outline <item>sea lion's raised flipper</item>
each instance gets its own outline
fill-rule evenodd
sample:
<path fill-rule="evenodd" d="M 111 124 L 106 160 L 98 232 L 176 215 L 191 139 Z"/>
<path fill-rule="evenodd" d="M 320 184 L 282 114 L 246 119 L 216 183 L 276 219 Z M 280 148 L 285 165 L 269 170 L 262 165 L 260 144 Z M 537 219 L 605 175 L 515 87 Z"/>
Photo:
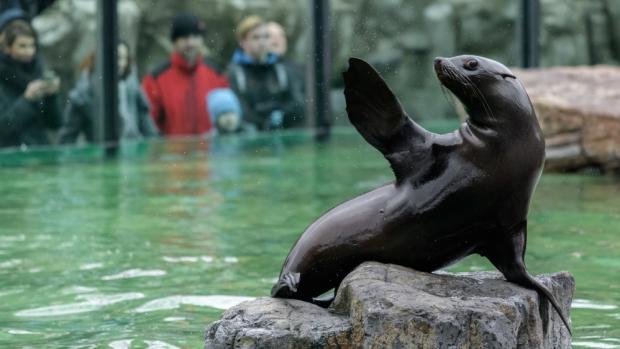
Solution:
<path fill-rule="evenodd" d="M 525 242 L 527 233 L 527 222 L 524 221 L 507 234 L 503 235 L 492 242 L 491 248 L 486 249 L 482 248 L 481 254 L 487 257 L 498 270 L 500 270 L 507 280 L 529 289 L 533 289 L 539 294 L 540 300 L 540 310 L 545 332 L 548 326 L 546 315 L 547 311 L 547 304 L 544 299 L 548 300 L 557 312 L 568 331 L 572 335 L 571 329 L 567 318 L 563 313 L 557 301 L 551 292 L 541 283 L 527 272 L 524 261 Z"/>
<path fill-rule="evenodd" d="M 350 58 L 348 70 L 343 75 L 345 87 L 344 91 L 349 119 L 358 131 L 367 141 L 381 152 L 390 162 L 398 180 L 409 174 L 412 167 L 418 160 L 427 156 L 431 146 L 426 141 L 430 133 L 410 119 L 397 98 L 377 71 L 365 61 L 355 58 Z"/>

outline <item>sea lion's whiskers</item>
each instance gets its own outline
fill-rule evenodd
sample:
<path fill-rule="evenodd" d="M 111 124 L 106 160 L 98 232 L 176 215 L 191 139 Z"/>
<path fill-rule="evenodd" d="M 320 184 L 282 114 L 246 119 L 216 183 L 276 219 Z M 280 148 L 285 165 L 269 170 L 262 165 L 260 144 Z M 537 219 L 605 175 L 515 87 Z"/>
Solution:
<path fill-rule="evenodd" d="M 484 111 L 488 114 L 489 118 L 494 120 L 496 119 L 493 112 L 491 107 L 483 93 L 480 90 L 473 82 L 470 78 L 460 72 L 457 71 L 456 74 L 460 75 L 465 82 L 464 86 L 471 89 L 475 96 L 479 98 L 482 104 Z"/>
<path fill-rule="evenodd" d="M 447 101 L 453 108 L 454 109 L 456 109 L 456 106 L 453 98 L 449 97 L 454 95 L 449 91 L 449 89 L 442 84 L 440 84 L 440 86 L 442 93 L 444 97 Z"/>

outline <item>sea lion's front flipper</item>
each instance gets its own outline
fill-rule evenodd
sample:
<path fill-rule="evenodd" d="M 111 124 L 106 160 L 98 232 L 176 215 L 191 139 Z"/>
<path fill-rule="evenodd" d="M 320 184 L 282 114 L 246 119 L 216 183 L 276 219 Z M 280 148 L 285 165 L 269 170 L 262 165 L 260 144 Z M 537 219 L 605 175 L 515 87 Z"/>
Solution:
<path fill-rule="evenodd" d="M 412 168 L 419 159 L 426 157 L 430 149 L 430 145 L 426 141 L 430 133 L 409 118 L 398 99 L 375 69 L 362 59 L 350 58 L 348 70 L 343 73 L 345 88 L 344 92 L 346 101 L 348 117 L 357 130 L 367 141 L 381 152 L 390 162 L 398 180 L 409 174 Z"/>
<path fill-rule="evenodd" d="M 539 294 L 540 300 L 540 311 L 545 333 L 548 325 L 546 316 L 543 315 L 547 313 L 547 304 L 544 299 L 548 300 L 557 312 L 568 331 L 572 335 L 568 319 L 563 313 L 557 301 L 551 292 L 542 284 L 527 272 L 524 261 L 525 244 L 527 232 L 527 222 L 523 221 L 510 231 L 506 232 L 501 232 L 502 235 L 492 240 L 489 244 L 489 248 L 482 248 L 480 254 L 486 256 L 498 270 L 500 270 L 507 280 L 527 288 L 535 290 Z"/>

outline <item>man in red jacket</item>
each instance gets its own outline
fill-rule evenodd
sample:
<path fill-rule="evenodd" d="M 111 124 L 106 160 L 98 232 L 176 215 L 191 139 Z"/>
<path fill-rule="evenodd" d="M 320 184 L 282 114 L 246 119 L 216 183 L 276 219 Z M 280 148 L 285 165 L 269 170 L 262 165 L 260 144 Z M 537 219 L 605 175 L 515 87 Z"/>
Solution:
<path fill-rule="evenodd" d="M 171 35 L 174 49 L 170 59 L 145 77 L 142 83 L 145 92 L 151 104 L 151 115 L 163 135 L 170 136 L 178 136 L 204 134 L 212 129 L 211 119 L 209 115 L 206 97 L 211 90 L 229 86 L 226 78 L 220 75 L 215 69 L 204 62 L 200 52 L 202 46 L 205 27 L 204 23 L 196 16 L 187 14 L 180 14 L 175 17 L 172 24 Z"/>

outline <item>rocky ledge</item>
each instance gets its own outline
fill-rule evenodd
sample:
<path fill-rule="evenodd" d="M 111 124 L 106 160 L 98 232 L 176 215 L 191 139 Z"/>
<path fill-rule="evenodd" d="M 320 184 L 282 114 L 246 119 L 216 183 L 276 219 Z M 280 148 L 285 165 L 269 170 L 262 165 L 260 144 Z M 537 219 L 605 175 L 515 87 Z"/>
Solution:
<path fill-rule="evenodd" d="M 226 311 L 221 319 L 209 325 L 206 331 L 206 348 L 571 348 L 570 335 L 551 306 L 539 308 L 539 299 L 535 292 L 505 281 L 498 272 L 449 273 L 426 273 L 395 265 L 368 262 L 361 265 L 345 278 L 334 302 L 328 310 L 308 303 L 294 300 L 262 298 L 243 303 Z M 573 277 L 567 272 L 536 277 L 559 299 L 564 312 L 568 315 L 575 286 Z"/>

